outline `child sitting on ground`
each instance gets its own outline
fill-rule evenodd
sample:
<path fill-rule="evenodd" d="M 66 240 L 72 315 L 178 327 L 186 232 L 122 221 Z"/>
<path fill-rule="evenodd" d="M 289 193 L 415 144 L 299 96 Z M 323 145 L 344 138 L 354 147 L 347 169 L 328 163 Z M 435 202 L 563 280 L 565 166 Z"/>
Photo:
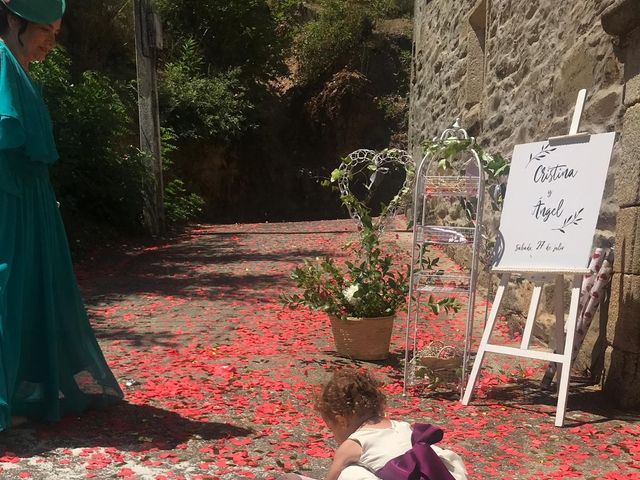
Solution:
<path fill-rule="evenodd" d="M 448 479 L 467 480 L 467 473 L 461 458 L 453 452 L 431 445 L 442 438 L 442 431 L 436 427 L 424 424 L 417 424 L 415 429 L 407 422 L 391 420 L 385 417 L 386 398 L 380 389 L 381 385 L 368 371 L 344 368 L 335 372 L 332 378 L 324 387 L 316 402 L 316 408 L 339 444 L 331 466 L 325 480 L 364 480 L 380 478 L 428 478 L 432 480 Z M 427 475 L 417 473 L 420 463 Z M 417 440 L 422 440 L 421 451 L 415 445 Z M 388 462 L 404 454 L 402 461 Z M 419 436 L 428 431 L 429 440 Z M 381 471 L 385 466 L 386 472 Z"/>

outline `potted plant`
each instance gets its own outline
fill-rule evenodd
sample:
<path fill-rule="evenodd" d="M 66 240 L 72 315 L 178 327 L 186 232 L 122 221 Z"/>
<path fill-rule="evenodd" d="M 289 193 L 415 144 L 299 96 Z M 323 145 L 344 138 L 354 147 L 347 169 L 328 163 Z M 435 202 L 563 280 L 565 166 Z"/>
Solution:
<path fill-rule="evenodd" d="M 358 241 L 347 245 L 351 247 L 351 256 L 341 266 L 334 258 L 328 257 L 306 260 L 303 265 L 294 269 L 291 275 L 300 292 L 281 296 L 282 303 L 291 308 L 304 307 L 327 313 L 331 321 L 336 350 L 339 354 L 360 360 L 382 360 L 388 357 L 394 318 L 404 307 L 409 289 L 409 265 L 394 265 L 394 257 L 381 249 L 381 237 L 383 230 L 383 220 L 389 212 L 389 206 L 382 205 L 379 221 L 374 224 L 370 207 L 349 192 L 342 190 L 341 200 L 358 224 Z M 333 171 L 329 185 L 352 177 L 351 163 L 346 159 L 339 168 Z M 451 298 L 437 300 L 429 298 L 430 307 L 436 312 L 443 308 L 448 310 L 457 308 L 457 302 Z M 407 169 L 408 181 L 388 205 L 398 205 L 402 198 L 411 192 L 410 182 L 412 170 Z M 375 163 L 365 169 L 375 172 Z"/>

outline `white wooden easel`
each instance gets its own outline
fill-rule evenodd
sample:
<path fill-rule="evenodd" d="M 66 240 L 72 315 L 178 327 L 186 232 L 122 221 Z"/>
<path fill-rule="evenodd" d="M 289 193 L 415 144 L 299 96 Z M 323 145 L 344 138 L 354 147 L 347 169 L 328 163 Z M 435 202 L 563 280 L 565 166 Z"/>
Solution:
<path fill-rule="evenodd" d="M 555 426 L 563 426 L 571 371 L 572 348 L 574 340 L 582 278 L 588 272 L 588 268 L 559 271 L 532 270 L 528 271 L 503 269 L 498 267 L 493 270 L 502 274 L 488 320 L 485 326 L 478 351 L 462 399 L 463 405 L 468 405 L 480 371 L 484 357 L 487 352 L 555 362 L 558 364 L 558 400 L 555 421 Z M 489 343 L 503 298 L 511 277 L 514 272 L 533 280 L 534 287 L 520 347 L 501 346 Z M 556 353 L 545 351 L 533 350 L 529 348 L 533 329 L 544 284 L 555 283 L 555 318 Z M 569 132 L 569 135 L 550 138 L 549 144 L 561 144 L 580 141 L 590 136 L 586 133 L 577 133 L 587 93 L 583 88 L 579 93 Z M 568 316 L 565 324 L 565 315 L 564 295 L 565 287 L 564 274 L 573 274 L 571 297 Z"/>

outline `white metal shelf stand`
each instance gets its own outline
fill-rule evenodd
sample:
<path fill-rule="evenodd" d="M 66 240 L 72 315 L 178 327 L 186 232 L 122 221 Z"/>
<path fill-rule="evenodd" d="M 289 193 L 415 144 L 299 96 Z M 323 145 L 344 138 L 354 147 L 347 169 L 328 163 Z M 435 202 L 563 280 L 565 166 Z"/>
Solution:
<path fill-rule="evenodd" d="M 474 150 L 469 147 L 456 155 L 457 159 L 469 157 L 462 165 L 464 172 L 460 175 L 438 174 L 440 157 L 425 155 L 416 169 L 416 179 L 413 202 L 413 236 L 410 278 L 410 291 L 405 329 L 404 395 L 407 395 L 407 386 L 415 381 L 415 370 L 419 361 L 418 340 L 418 324 L 420 320 L 420 309 L 422 297 L 428 299 L 431 295 L 446 296 L 451 294 L 466 295 L 468 309 L 465 328 L 465 338 L 463 350 L 461 388 L 465 383 L 468 367 L 473 328 L 476 284 L 478 275 L 479 253 L 484 195 L 484 176 L 480 159 Z M 445 272 L 428 269 L 424 257 L 426 249 L 432 245 L 448 245 L 465 246 L 471 249 L 471 265 L 465 270 L 458 272 Z M 437 198 L 447 201 L 464 199 L 472 204 L 472 216 L 465 225 L 433 225 L 428 216 L 428 200 Z M 436 141 L 444 145 L 451 141 L 462 140 L 474 140 L 456 123 L 450 128 L 445 130 Z"/>

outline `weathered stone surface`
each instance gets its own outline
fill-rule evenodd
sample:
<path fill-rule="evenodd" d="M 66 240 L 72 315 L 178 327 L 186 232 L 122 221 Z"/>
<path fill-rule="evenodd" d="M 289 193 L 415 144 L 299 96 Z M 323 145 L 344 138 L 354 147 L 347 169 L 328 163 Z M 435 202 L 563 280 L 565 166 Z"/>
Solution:
<path fill-rule="evenodd" d="M 611 353 L 610 367 L 605 384 L 604 391 L 607 397 L 619 406 L 623 408 L 635 409 L 640 407 L 640 354 L 620 351 L 614 349 Z"/>
<path fill-rule="evenodd" d="M 610 363 L 604 391 L 609 398 L 623 407 L 636 408 L 640 406 L 640 278 L 640 188 L 640 141 L 638 134 L 640 127 L 640 2 L 636 0 L 623 0 L 617 2 L 603 14 L 602 24 L 607 32 L 620 36 L 625 59 L 624 74 L 625 86 L 624 105 L 629 107 L 624 116 L 623 131 L 616 180 L 616 191 L 618 202 L 621 207 L 617 219 L 615 272 L 612 285 L 610 312 L 612 323 L 607 330 L 607 341 L 612 346 L 609 357 L 604 359 Z"/>
<path fill-rule="evenodd" d="M 621 36 L 626 34 L 640 25 L 640 3 L 636 0 L 617 0 L 603 12 L 602 19 L 602 25 L 605 31 L 611 35 Z"/>
<path fill-rule="evenodd" d="M 627 109 L 624 118 L 624 123 L 622 133 L 622 145 L 618 161 L 618 169 L 616 179 L 616 193 L 618 204 L 622 207 L 640 205 L 640 134 L 640 103 Z"/>
<path fill-rule="evenodd" d="M 477 17 L 470 26 L 469 15 L 478 8 L 478 0 L 433 0 L 429 2 L 417 2 L 414 35 L 416 51 L 409 118 L 409 142 L 416 155 L 423 140 L 437 135 L 457 118 L 462 118 L 464 127 L 470 127 L 486 148 L 509 157 L 515 144 L 529 142 L 567 133 L 579 88 L 586 88 L 589 93 L 579 130 L 597 133 L 611 131 L 623 132 L 624 144 L 617 141 L 607 178 L 595 245 L 609 247 L 614 237 L 619 200 L 626 206 L 640 205 L 640 91 L 640 33 L 631 28 L 636 16 L 611 10 L 612 0 L 596 0 L 589 2 L 556 2 L 552 0 L 490 2 L 483 38 L 470 45 L 468 30 L 483 33 Z M 640 253 L 636 253 L 635 236 L 640 223 L 633 212 L 624 212 L 621 217 L 622 229 L 616 241 L 618 254 L 623 241 L 626 254 L 617 260 L 625 273 L 616 277 L 609 313 L 612 323 L 606 325 L 607 316 L 593 326 L 577 364 L 594 370 L 594 365 L 608 364 L 610 357 L 617 360 L 611 379 L 613 386 L 626 374 L 631 382 L 619 390 L 622 405 L 632 403 L 631 396 L 640 397 L 633 383 L 639 374 L 634 370 L 639 362 L 632 354 L 640 351 L 640 277 L 629 273 L 640 273 Z M 476 75 L 468 71 L 477 68 L 478 45 L 484 44 L 484 80 L 481 101 L 477 103 Z M 513 310 L 526 313 L 529 297 L 514 290 Z M 553 323 L 543 321 L 553 309 L 546 305 L 542 309 L 538 334 L 545 335 Z M 616 1 L 618 7 L 637 9 L 640 0 Z M 624 31 L 625 39 L 620 43 L 604 31 L 603 23 L 611 33 Z M 466 77 L 459 78 L 461 61 L 467 64 Z M 614 347 L 605 352 L 607 334 Z M 623 126 L 624 104 L 629 107 Z M 609 16 L 600 23 L 605 10 Z M 588 352 L 595 352 L 589 363 Z"/>
<path fill-rule="evenodd" d="M 626 51 L 624 71 L 624 77 L 626 82 L 625 89 L 624 102 L 625 106 L 631 106 L 640 102 L 640 26 L 632 32 L 626 40 Z"/>
<path fill-rule="evenodd" d="M 486 119 L 500 112 L 509 124 L 511 132 L 519 125 L 527 125 L 531 141 L 548 136 L 548 130 L 555 117 L 560 117 L 567 130 L 578 89 L 587 87 L 592 95 L 610 88 L 622 92 L 622 72 L 613 50 L 613 41 L 601 28 L 598 21 L 601 13 L 610 2 L 605 0 L 576 4 L 547 1 L 537 2 L 530 16 L 521 13 L 531 11 L 531 3 L 524 0 L 493 2 L 488 17 L 485 42 L 486 69 L 483 101 Z M 464 111 L 466 89 L 452 79 L 456 62 L 466 58 L 470 47 L 465 40 L 469 30 L 468 14 L 472 12 L 475 2 L 468 0 L 452 3 L 445 0 L 435 0 L 428 3 L 419 2 L 415 21 L 416 71 L 410 126 L 412 140 L 433 137 Z M 612 110 L 606 120 L 599 115 L 583 124 L 583 130 L 602 131 L 609 125 L 620 126 L 620 108 Z M 506 154 L 510 154 L 514 143 L 511 138 L 501 143 L 492 140 L 492 128 L 483 130 L 484 138 Z M 586 117 L 592 107 L 589 100 L 585 112 Z"/>
<path fill-rule="evenodd" d="M 413 153 L 419 155 L 419 145 L 426 139 L 437 135 L 457 118 L 471 119 L 472 124 L 462 123 L 463 127 L 472 129 L 485 147 L 509 157 L 515 144 L 529 142 L 567 133 L 579 88 L 588 88 L 589 95 L 582 118 L 581 130 L 593 132 L 618 131 L 622 130 L 622 115 L 623 69 L 619 52 L 614 51 L 615 40 L 603 30 L 599 19 L 612 0 L 595 0 L 591 2 L 569 2 L 514 0 L 506 2 L 489 2 L 483 39 L 469 41 L 469 32 L 482 33 L 479 17 L 470 22 L 470 17 L 478 8 L 478 0 L 433 0 L 429 2 L 417 2 L 414 35 L 416 49 L 414 82 L 412 86 L 409 120 L 409 139 Z M 617 206 L 614 197 L 614 185 L 608 180 L 602 207 L 608 216 L 598 225 L 601 230 L 614 228 L 610 221 Z M 478 46 L 484 44 L 484 80 L 480 105 L 477 101 L 476 82 L 482 72 L 473 75 L 472 70 L 483 68 L 477 60 Z M 459 78 L 461 62 L 467 73 Z M 614 160 L 611 172 L 616 169 Z"/>
<path fill-rule="evenodd" d="M 612 280 L 612 291 L 609 310 L 611 319 L 614 320 L 614 324 L 609 326 L 607 333 L 608 342 L 612 345 L 614 351 L 620 351 L 629 353 L 640 354 L 640 275 L 632 275 L 615 273 Z"/>
<path fill-rule="evenodd" d="M 483 47 L 484 39 L 480 37 L 484 36 L 484 31 L 478 31 L 469 26 L 467 30 L 466 40 L 467 46 L 467 62 L 465 73 L 466 90 L 465 101 L 465 105 L 470 107 L 482 101 L 482 96 L 484 84 L 484 54 Z M 457 76 L 453 79 L 458 80 Z"/>
<path fill-rule="evenodd" d="M 594 124 L 598 123 L 606 125 L 611 118 L 619 114 L 620 108 L 622 101 L 622 92 L 618 85 L 613 85 L 611 87 L 593 92 L 588 100 L 590 104 L 590 108 L 586 119 Z"/>
<path fill-rule="evenodd" d="M 617 218 L 616 247 L 616 252 L 614 268 L 616 272 L 627 274 L 640 275 L 640 207 L 628 207 L 619 210 Z"/>

